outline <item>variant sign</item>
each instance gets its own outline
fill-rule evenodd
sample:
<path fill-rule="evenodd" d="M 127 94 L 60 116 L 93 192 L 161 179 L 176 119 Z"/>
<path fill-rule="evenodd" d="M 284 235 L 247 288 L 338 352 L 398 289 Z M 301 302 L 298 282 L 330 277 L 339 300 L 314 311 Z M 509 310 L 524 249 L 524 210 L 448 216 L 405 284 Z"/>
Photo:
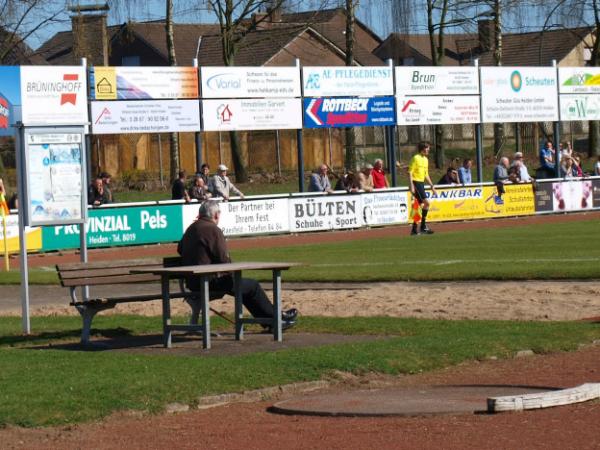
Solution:
<path fill-rule="evenodd" d="M 385 192 L 378 192 L 362 194 L 363 221 L 365 226 L 373 226 L 395 224 L 408 222 L 408 192 L 404 191 L 389 191 Z"/>
<path fill-rule="evenodd" d="M 167 132 L 193 132 L 200 131 L 200 117 L 199 102 L 195 100 L 163 100 L 159 101 L 125 101 L 119 102 L 97 101 L 91 103 L 92 129 L 94 134 L 146 133 Z"/>
<path fill-rule="evenodd" d="M 22 122 L 26 125 L 76 125 L 88 123 L 86 75 L 84 66 L 22 66 L 20 70 L 21 74 Z"/>
<path fill-rule="evenodd" d="M 29 206 L 29 217 L 31 225 L 62 223 L 75 223 L 84 221 L 82 213 L 83 177 L 82 147 L 83 133 L 58 133 L 46 133 L 26 134 L 26 160 Z"/>
<path fill-rule="evenodd" d="M 536 192 L 536 211 L 541 212 L 554 212 L 569 211 L 588 210 L 594 207 L 593 197 L 594 193 L 593 184 L 592 180 L 568 180 L 568 181 L 549 183 L 541 183 Z"/>
<path fill-rule="evenodd" d="M 560 94 L 560 119 L 566 121 L 579 121 L 600 120 L 600 95 L 596 94 Z"/>
<path fill-rule="evenodd" d="M 0 66 L 0 136 L 15 136 L 15 129 L 12 125 L 21 120 L 21 102 L 20 79 L 20 68 L 16 66 Z"/>
<path fill-rule="evenodd" d="M 505 185 L 505 195 L 499 197 L 495 186 L 484 186 L 441 188 L 437 190 L 438 194 L 433 196 L 431 192 L 427 191 L 431 204 L 427 218 L 431 221 L 442 221 L 500 217 L 511 216 L 530 215 L 535 213 L 533 188 L 531 184 Z"/>
<path fill-rule="evenodd" d="M 285 97 L 300 97 L 301 93 L 300 84 L 300 73 L 297 67 L 201 67 L 202 98 L 262 98 Z"/>
<path fill-rule="evenodd" d="M 482 121 L 486 123 L 507 122 L 527 122 L 558 121 L 557 79 L 555 68 L 515 67 L 481 67 L 481 87 Z"/>
<path fill-rule="evenodd" d="M 479 94 L 479 81 L 477 68 L 472 67 L 395 67 L 396 85 L 396 92 L 400 95 L 412 96 L 423 95 L 464 95 L 466 94 L 475 95 Z"/>
<path fill-rule="evenodd" d="M 366 97 L 377 96 L 394 95 L 392 68 L 387 66 L 361 67 L 335 66 L 331 67 L 303 67 L 303 93 L 305 97 L 350 96 L 362 96 Z"/>
<path fill-rule="evenodd" d="M 339 98 L 334 98 L 329 97 L 323 98 L 304 99 L 304 128 L 346 127 L 363 126 L 374 126 L 395 125 L 394 97 L 350 98 L 352 97 Z"/>
<path fill-rule="evenodd" d="M 256 130 L 302 129 L 302 109 L 301 99 L 287 98 L 280 99 L 238 99 L 202 100 L 203 116 L 203 131 Z"/>
<path fill-rule="evenodd" d="M 91 98 L 97 100 L 133 100 L 156 99 L 185 99 L 198 98 L 198 76 L 197 69 L 193 67 L 104 67 L 98 66 L 90 70 Z"/>
<path fill-rule="evenodd" d="M 289 214 L 290 232 L 316 231 L 323 230 L 360 228 L 363 224 L 362 209 L 362 195 L 351 196 L 353 195 L 339 196 L 329 195 L 318 197 L 307 197 L 291 198 L 289 201 Z"/>
<path fill-rule="evenodd" d="M 105 208 L 91 209 L 85 226 L 88 246 L 92 248 L 97 247 L 120 246 L 164 242 L 173 242 L 181 239 L 182 205 L 168 205 L 166 206 L 156 206 L 121 208 Z M 64 226 L 44 227 L 42 232 L 43 246 L 44 251 L 79 247 L 79 226 L 71 225 Z"/>
<path fill-rule="evenodd" d="M 566 68 L 559 68 L 559 91 L 562 95 L 564 93 L 571 94 L 600 94 L 600 68 L 594 67 L 568 67 Z"/>
<path fill-rule="evenodd" d="M 402 125 L 456 124 L 479 123 L 480 119 L 480 105 L 478 96 L 433 96 L 411 97 L 399 96 L 397 102 L 398 107 L 397 124 Z"/>

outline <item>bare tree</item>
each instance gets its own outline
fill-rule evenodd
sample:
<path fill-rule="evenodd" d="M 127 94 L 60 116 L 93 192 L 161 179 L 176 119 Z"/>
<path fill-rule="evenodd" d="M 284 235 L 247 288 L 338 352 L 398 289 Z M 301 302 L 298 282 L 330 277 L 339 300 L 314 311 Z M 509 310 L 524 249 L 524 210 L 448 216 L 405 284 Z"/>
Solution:
<path fill-rule="evenodd" d="M 355 27 L 355 17 L 356 9 L 359 5 L 359 0 L 345 0 L 345 14 L 346 18 L 345 37 L 346 48 L 345 55 L 345 62 L 346 66 L 351 66 L 355 64 L 354 53 Z M 356 139 L 353 127 L 347 127 L 345 130 L 345 141 L 346 143 L 345 160 L 344 164 L 347 169 L 352 171 L 356 170 L 357 163 L 356 146 Z"/>
<path fill-rule="evenodd" d="M 170 66 L 176 66 L 177 64 L 174 40 L 173 23 L 173 0 L 166 0 L 166 19 L 165 23 L 166 39 L 166 43 L 168 55 L 168 62 Z M 178 176 L 178 172 L 180 168 L 179 153 L 179 137 L 177 132 L 170 133 L 170 179 L 175 180 Z"/>

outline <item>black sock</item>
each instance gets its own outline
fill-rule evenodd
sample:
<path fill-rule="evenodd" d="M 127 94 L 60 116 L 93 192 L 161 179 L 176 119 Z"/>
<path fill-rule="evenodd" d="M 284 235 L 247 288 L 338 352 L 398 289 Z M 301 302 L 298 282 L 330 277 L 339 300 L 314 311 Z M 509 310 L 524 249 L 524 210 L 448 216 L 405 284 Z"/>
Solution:
<path fill-rule="evenodd" d="M 422 212 L 421 229 L 425 229 L 426 227 L 426 218 L 428 213 L 428 209 L 423 209 Z"/>

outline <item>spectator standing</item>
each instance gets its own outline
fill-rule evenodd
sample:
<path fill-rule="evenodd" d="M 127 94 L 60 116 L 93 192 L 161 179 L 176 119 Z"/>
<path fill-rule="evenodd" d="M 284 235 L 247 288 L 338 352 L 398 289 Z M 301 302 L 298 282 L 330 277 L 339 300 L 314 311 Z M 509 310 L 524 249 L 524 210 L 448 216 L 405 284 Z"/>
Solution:
<path fill-rule="evenodd" d="M 181 256 L 183 265 L 198 265 L 227 263 L 231 262 L 225 238 L 222 231 L 218 226 L 221 211 L 217 201 L 207 201 L 200 206 L 198 219 L 189 226 L 178 244 L 177 251 Z M 241 283 L 242 302 L 253 316 L 259 318 L 272 318 L 274 313 L 273 306 L 257 280 L 242 278 Z M 209 285 L 211 291 L 221 291 L 233 296 L 233 278 L 231 274 L 227 273 L 211 279 Z M 283 329 L 289 328 L 295 324 L 299 311 L 293 308 L 282 313 Z M 197 291 L 201 289 L 200 277 L 191 276 L 186 279 L 187 286 L 192 290 Z"/>
<path fill-rule="evenodd" d="M 428 227 L 426 223 L 430 202 L 426 195 L 425 188 L 425 181 L 427 181 L 431 187 L 433 194 L 436 195 L 437 193 L 429 175 L 428 168 L 428 157 L 431 145 L 427 142 L 420 142 L 417 147 L 418 153 L 413 156 L 408 166 L 409 186 L 411 192 L 413 196 L 422 207 L 420 230 L 418 230 L 416 221 L 413 221 L 411 235 L 426 234 L 433 234 L 433 231 Z"/>
<path fill-rule="evenodd" d="M 497 195 L 495 198 L 495 203 L 499 205 L 504 204 L 504 201 L 501 196 L 505 193 L 504 184 L 510 182 L 509 177 L 508 171 L 509 165 L 509 161 L 507 157 L 501 157 L 499 164 L 495 168 L 493 176 L 493 180 L 496 186 L 497 190 Z"/>
<path fill-rule="evenodd" d="M 102 179 L 104 187 L 104 190 L 107 194 L 109 200 L 109 204 L 114 202 L 114 198 L 111 187 L 110 186 L 112 178 L 110 174 L 106 172 L 103 172 L 98 176 Z"/>
<path fill-rule="evenodd" d="M 366 164 L 362 171 L 358 173 L 358 178 L 360 186 L 360 189 L 366 192 L 372 192 L 374 188 L 373 184 L 373 180 L 371 174 L 373 167 L 371 164 Z"/>
<path fill-rule="evenodd" d="M 460 184 L 460 181 L 458 175 L 458 171 L 452 167 L 449 167 L 445 175 L 441 177 L 437 184 L 440 185 L 455 185 Z"/>
<path fill-rule="evenodd" d="M 217 169 L 217 174 L 210 179 L 209 188 L 210 191 L 214 197 L 222 197 L 226 201 L 230 200 L 231 193 L 238 196 L 243 199 L 245 195 L 232 183 L 227 175 L 228 168 L 224 164 L 220 164 Z"/>
<path fill-rule="evenodd" d="M 189 195 L 190 199 L 195 199 L 201 202 L 206 200 L 211 197 L 211 195 L 207 188 L 201 175 L 199 174 L 195 176 L 193 185 L 189 188 Z"/>
<path fill-rule="evenodd" d="M 328 177 L 328 167 L 326 164 L 322 164 L 319 168 L 318 172 L 312 174 L 310 179 L 309 188 L 309 192 L 322 192 L 331 193 L 333 192 L 330 181 Z"/>
<path fill-rule="evenodd" d="M 88 190 L 88 204 L 94 206 L 99 206 L 105 204 L 110 203 L 107 191 L 106 191 L 101 177 L 97 177 L 90 186 Z"/>
<path fill-rule="evenodd" d="M 458 168 L 458 174 L 460 182 L 464 185 L 472 183 L 472 175 L 471 173 L 472 161 L 470 158 L 466 158 L 463 162 L 462 166 Z"/>
<path fill-rule="evenodd" d="M 573 164 L 577 173 L 577 177 L 583 177 L 588 175 L 583 172 L 583 170 L 581 164 L 581 159 L 579 155 L 580 154 L 573 154 L 572 158 L 573 160 Z"/>
<path fill-rule="evenodd" d="M 517 152 L 514 154 L 512 166 L 515 166 L 519 168 L 518 175 L 519 180 L 522 182 L 528 183 L 532 181 L 532 178 L 528 172 L 528 170 L 524 162 L 522 152 Z"/>
<path fill-rule="evenodd" d="M 598 160 L 595 165 L 594 168 L 594 175 L 596 176 L 600 176 L 600 156 L 598 156 Z"/>
<path fill-rule="evenodd" d="M 189 203 L 190 199 L 186 187 L 186 172 L 183 170 L 178 172 L 178 178 L 173 181 L 172 188 L 172 200 L 184 200 Z"/>
<path fill-rule="evenodd" d="M 544 146 L 540 149 L 539 153 L 540 167 L 544 173 L 545 176 L 550 178 L 556 176 L 555 165 L 555 151 L 551 140 L 547 140 Z"/>
<path fill-rule="evenodd" d="M 199 175 L 202 179 L 204 183 L 204 185 L 208 188 L 210 180 L 210 168 L 208 164 L 204 162 L 201 167 Z"/>
<path fill-rule="evenodd" d="M 560 171 L 560 177 L 567 179 L 578 178 L 577 170 L 573 162 L 573 158 L 565 155 L 561 160 Z"/>
<path fill-rule="evenodd" d="M 374 189 L 381 189 L 389 187 L 385 174 L 383 167 L 383 159 L 376 159 L 374 162 L 372 171 L 371 172 L 371 176 L 373 181 L 373 185 Z"/>

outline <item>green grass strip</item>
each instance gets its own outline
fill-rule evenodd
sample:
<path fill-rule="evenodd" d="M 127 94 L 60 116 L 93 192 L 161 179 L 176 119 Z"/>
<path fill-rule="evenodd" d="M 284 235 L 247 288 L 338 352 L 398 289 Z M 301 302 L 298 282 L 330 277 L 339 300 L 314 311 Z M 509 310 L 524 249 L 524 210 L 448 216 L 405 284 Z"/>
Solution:
<path fill-rule="evenodd" d="M 355 373 L 376 372 L 392 374 L 411 373 L 432 370 L 470 360 L 479 360 L 492 356 L 507 357 L 522 349 L 531 349 L 540 353 L 573 350 L 581 343 L 588 343 L 600 337 L 600 328 L 594 324 L 567 322 L 443 321 L 388 318 L 303 318 L 295 332 L 312 332 L 378 335 L 380 340 L 232 356 L 215 356 L 199 351 L 199 356 L 149 355 L 110 351 L 96 352 L 43 349 L 35 346 L 49 341 L 55 343 L 76 339 L 80 325 L 77 318 L 33 318 L 33 329 L 47 329 L 43 336 L 19 337 L 19 318 L 0 318 L 0 327 L 7 331 L 0 345 L 0 423 L 27 426 L 65 424 L 96 420 L 117 411 L 128 410 L 161 411 L 168 402 L 181 402 L 194 405 L 199 396 L 252 389 L 287 383 L 320 379 L 333 371 L 346 371 Z M 111 329 L 115 335 L 154 333 L 160 328 L 159 319 L 133 316 L 108 316 L 96 318 L 95 329 Z"/>

